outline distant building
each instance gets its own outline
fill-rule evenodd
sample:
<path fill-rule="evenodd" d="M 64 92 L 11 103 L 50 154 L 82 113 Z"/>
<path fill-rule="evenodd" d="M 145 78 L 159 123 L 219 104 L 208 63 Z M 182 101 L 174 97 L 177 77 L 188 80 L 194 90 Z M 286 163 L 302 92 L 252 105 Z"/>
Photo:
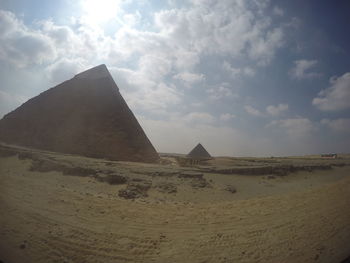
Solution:
<path fill-rule="evenodd" d="M 336 159 L 337 158 L 337 154 L 333 153 L 331 154 L 322 154 L 321 157 L 324 158 Z"/>

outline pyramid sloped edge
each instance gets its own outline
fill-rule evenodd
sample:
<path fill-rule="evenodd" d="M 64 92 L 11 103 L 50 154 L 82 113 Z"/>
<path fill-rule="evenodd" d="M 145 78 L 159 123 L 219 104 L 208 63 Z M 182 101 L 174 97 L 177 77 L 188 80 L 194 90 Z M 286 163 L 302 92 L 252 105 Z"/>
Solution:
<path fill-rule="evenodd" d="M 124 161 L 156 162 L 160 159 L 158 154 L 137 120 L 120 93 L 118 88 L 105 65 L 100 65 L 83 72 L 87 77 L 75 77 L 60 84 L 36 96 L 5 116 L 0 122 L 0 141 L 11 144 L 45 150 L 101 158 Z M 104 74 L 96 74 L 102 71 Z"/>
<path fill-rule="evenodd" d="M 187 157 L 190 158 L 201 158 L 205 159 L 208 158 L 212 158 L 211 156 L 203 146 L 199 143 L 188 153 Z"/>

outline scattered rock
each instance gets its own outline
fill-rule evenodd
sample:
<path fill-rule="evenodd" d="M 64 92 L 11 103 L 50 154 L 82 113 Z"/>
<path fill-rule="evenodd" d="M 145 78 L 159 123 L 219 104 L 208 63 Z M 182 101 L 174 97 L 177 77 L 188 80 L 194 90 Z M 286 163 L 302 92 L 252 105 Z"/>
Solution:
<path fill-rule="evenodd" d="M 22 244 L 18 247 L 21 249 L 25 249 L 26 247 L 26 245 L 24 244 Z"/>
<path fill-rule="evenodd" d="M 1 147 L 0 150 L 0 157 L 8 157 L 15 156 L 16 154 L 16 152 L 10 149 L 5 148 Z"/>
<path fill-rule="evenodd" d="M 18 154 L 18 158 L 21 160 L 30 159 L 34 160 L 39 158 L 34 154 L 31 152 L 19 152 Z"/>
<path fill-rule="evenodd" d="M 266 177 L 268 178 L 266 179 L 275 179 L 276 177 L 272 175 L 270 175 Z"/>
<path fill-rule="evenodd" d="M 159 163 L 163 165 L 171 165 L 173 162 L 171 160 L 163 158 L 160 158 L 160 159 Z"/>
<path fill-rule="evenodd" d="M 342 261 L 340 262 L 343 263 L 350 263 L 350 256 L 348 257 Z"/>
<path fill-rule="evenodd" d="M 51 161 L 45 160 L 34 160 L 32 163 L 30 170 L 31 171 L 43 172 L 60 171 L 62 172 L 63 171 L 65 167 L 61 164 L 56 163 Z"/>
<path fill-rule="evenodd" d="M 177 192 L 177 188 L 175 184 L 171 183 L 159 183 L 156 187 L 160 192 L 167 193 L 175 193 Z"/>
<path fill-rule="evenodd" d="M 193 179 L 191 182 L 191 186 L 194 188 L 204 188 L 210 186 L 210 184 L 205 180 L 207 179 L 201 178 L 197 179 Z"/>
<path fill-rule="evenodd" d="M 122 197 L 126 199 L 133 199 L 147 197 L 148 195 L 147 193 L 150 188 L 152 184 L 150 181 L 143 180 L 141 181 L 130 181 L 127 186 L 126 189 L 123 189 L 118 192 L 118 196 Z"/>
<path fill-rule="evenodd" d="M 150 175 L 153 176 L 157 176 L 166 177 L 175 176 L 179 175 L 179 171 L 167 170 L 169 171 L 159 171 L 151 172 Z"/>
<path fill-rule="evenodd" d="M 265 165 L 250 167 L 228 167 L 222 168 L 218 167 L 206 168 L 204 171 L 201 167 L 201 171 L 214 173 L 227 174 L 255 175 L 268 175 L 285 176 L 291 173 L 302 171 L 307 171 L 311 172 L 314 170 L 327 170 L 333 167 L 329 164 L 323 164 L 301 165 L 292 165 L 285 164 L 281 165 Z"/>
<path fill-rule="evenodd" d="M 227 185 L 225 189 L 227 191 L 232 193 L 236 193 L 237 191 L 235 187 L 231 185 Z"/>
<path fill-rule="evenodd" d="M 102 182 L 106 182 L 112 185 L 124 184 L 127 183 L 127 178 L 125 176 L 117 174 L 113 173 L 115 174 L 98 174 L 96 178 L 97 180 Z"/>
<path fill-rule="evenodd" d="M 187 171 L 180 173 L 179 178 L 194 178 L 201 179 L 203 178 L 203 174 L 199 172 Z"/>
<path fill-rule="evenodd" d="M 46 172 L 55 171 L 61 172 L 66 175 L 83 176 L 95 176 L 97 172 L 93 169 L 80 167 L 72 167 L 65 164 L 59 163 L 51 160 L 41 159 L 39 160 L 33 160 L 32 165 L 30 169 L 30 171 Z"/>

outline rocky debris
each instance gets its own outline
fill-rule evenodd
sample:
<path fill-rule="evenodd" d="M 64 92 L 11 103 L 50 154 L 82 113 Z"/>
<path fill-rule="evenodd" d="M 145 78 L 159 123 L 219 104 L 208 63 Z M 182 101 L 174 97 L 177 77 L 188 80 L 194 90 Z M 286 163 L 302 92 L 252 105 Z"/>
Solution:
<path fill-rule="evenodd" d="M 38 160 L 39 158 L 35 153 L 27 151 L 22 151 L 24 152 L 19 152 L 18 155 L 18 159 L 22 160 L 29 159 L 34 160 Z"/>
<path fill-rule="evenodd" d="M 209 187 L 210 185 L 205 178 L 196 178 L 192 180 L 190 184 L 193 188 L 202 188 Z"/>
<path fill-rule="evenodd" d="M 21 249 L 25 249 L 26 247 L 27 240 L 26 242 L 26 240 L 18 247 Z"/>
<path fill-rule="evenodd" d="M 332 166 L 341 167 L 345 167 L 343 166 L 349 165 L 347 163 L 339 162 L 337 163 L 332 163 Z"/>
<path fill-rule="evenodd" d="M 168 194 L 172 193 L 176 193 L 177 192 L 177 188 L 175 184 L 171 183 L 163 182 L 164 183 L 159 183 L 159 184 L 155 186 L 158 190 L 159 191 L 163 193 L 168 193 Z"/>
<path fill-rule="evenodd" d="M 225 190 L 231 193 L 236 193 L 237 191 L 235 187 L 231 185 L 227 185 L 225 188 Z"/>
<path fill-rule="evenodd" d="M 62 172 L 66 168 L 64 165 L 54 162 L 47 160 L 41 159 L 39 160 L 34 160 L 30 168 L 30 171 L 45 172 L 57 171 Z"/>
<path fill-rule="evenodd" d="M 155 176 L 168 177 L 179 175 L 179 171 L 173 171 L 169 170 L 171 171 L 158 171 L 150 173 L 151 176 Z"/>
<path fill-rule="evenodd" d="M 215 167 L 203 170 L 203 171 L 212 173 L 229 174 L 252 175 L 268 175 L 285 176 L 291 173 L 301 171 L 307 171 L 311 172 L 314 170 L 327 170 L 333 167 L 329 164 L 315 164 L 311 165 L 267 165 L 263 166 L 245 167 L 232 167 L 226 168 Z"/>
<path fill-rule="evenodd" d="M 343 263 L 350 263 L 350 256 L 348 257 L 342 261 L 340 262 Z"/>
<path fill-rule="evenodd" d="M 8 157 L 15 156 L 16 154 L 16 152 L 10 149 L 3 147 L 1 147 L 0 150 L 0 157 Z"/>
<path fill-rule="evenodd" d="M 114 173 L 104 174 L 99 173 L 96 178 L 98 181 L 103 182 L 110 183 L 108 184 L 114 185 L 123 184 L 127 183 L 127 177 L 124 176 L 119 174 Z"/>
<path fill-rule="evenodd" d="M 33 160 L 32 165 L 30 169 L 30 171 L 46 172 L 55 171 L 61 172 L 65 175 L 83 176 L 96 176 L 96 170 L 88 168 L 78 167 L 74 167 L 70 166 L 50 160 L 42 159 L 38 160 Z"/>
<path fill-rule="evenodd" d="M 182 171 L 178 177 L 181 178 L 191 178 L 202 179 L 203 177 L 203 173 L 191 171 L 184 171 L 183 173 Z"/>
<path fill-rule="evenodd" d="M 120 197 L 127 199 L 133 199 L 147 197 L 148 195 L 147 193 L 150 188 L 151 188 L 152 182 L 145 180 L 136 180 L 138 181 L 133 180 L 131 182 L 130 180 L 126 188 L 127 189 L 123 189 L 119 190 L 118 195 Z"/>
<path fill-rule="evenodd" d="M 160 163 L 162 165 L 171 165 L 174 163 L 170 160 L 165 158 L 160 158 L 159 164 Z"/>
<path fill-rule="evenodd" d="M 144 168 L 146 169 L 132 168 L 131 167 L 130 172 L 135 174 L 139 174 L 153 176 L 168 177 L 177 176 L 180 174 L 181 170 L 175 169 L 169 168 L 171 169 L 156 167 L 158 168 Z"/>

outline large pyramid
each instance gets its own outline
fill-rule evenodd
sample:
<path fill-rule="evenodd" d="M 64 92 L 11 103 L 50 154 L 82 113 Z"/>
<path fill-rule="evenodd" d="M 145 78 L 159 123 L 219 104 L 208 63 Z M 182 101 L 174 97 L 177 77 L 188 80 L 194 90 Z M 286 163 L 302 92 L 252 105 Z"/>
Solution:
<path fill-rule="evenodd" d="M 199 143 L 198 144 L 194 149 L 193 147 L 192 151 L 187 155 L 188 158 L 197 159 L 211 159 L 212 157 L 210 155 L 203 146 Z"/>
<path fill-rule="evenodd" d="M 17 109 L 4 116 L 0 123 L 0 141 L 11 144 L 58 152 L 83 155 L 85 156 L 125 161 L 155 162 L 160 158 L 121 95 L 117 86 L 105 65 L 100 65 L 78 74 L 73 78 L 54 87 L 29 100 Z"/>

